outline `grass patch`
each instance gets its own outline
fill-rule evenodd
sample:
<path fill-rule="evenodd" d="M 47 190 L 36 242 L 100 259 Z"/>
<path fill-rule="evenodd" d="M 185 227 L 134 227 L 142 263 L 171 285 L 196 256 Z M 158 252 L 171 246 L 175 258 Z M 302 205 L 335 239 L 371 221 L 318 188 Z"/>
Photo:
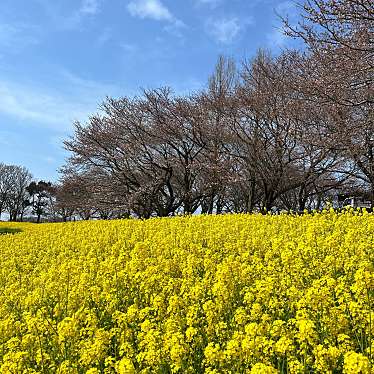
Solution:
<path fill-rule="evenodd" d="M 4 227 L 6 228 L 0 228 L 0 235 L 9 234 L 13 234 L 22 232 L 22 230 L 18 228 L 10 228 Z"/>

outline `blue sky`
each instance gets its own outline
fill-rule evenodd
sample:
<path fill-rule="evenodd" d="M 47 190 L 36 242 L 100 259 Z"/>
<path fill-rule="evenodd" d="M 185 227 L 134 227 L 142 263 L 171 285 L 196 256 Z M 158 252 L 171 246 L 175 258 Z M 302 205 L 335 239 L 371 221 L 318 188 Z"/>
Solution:
<path fill-rule="evenodd" d="M 107 96 L 117 97 L 136 94 L 143 88 L 170 86 L 178 93 L 186 93 L 204 87 L 220 53 L 233 57 L 239 61 L 253 57 L 259 47 L 268 48 L 276 53 L 291 42 L 280 33 L 280 21 L 274 12 L 295 17 L 296 11 L 292 1 L 260 0 L 1 0 L 0 11 L 0 162 L 27 166 L 36 179 L 58 180 L 58 168 L 62 166 L 67 155 L 62 146 L 62 140 L 72 133 L 74 119 L 84 121 L 97 110 L 99 103 Z"/>

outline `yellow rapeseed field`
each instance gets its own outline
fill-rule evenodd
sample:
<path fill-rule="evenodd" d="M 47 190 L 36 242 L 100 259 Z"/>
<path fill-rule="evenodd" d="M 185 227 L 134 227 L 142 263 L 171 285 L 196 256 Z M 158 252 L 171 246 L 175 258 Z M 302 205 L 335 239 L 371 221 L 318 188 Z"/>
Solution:
<path fill-rule="evenodd" d="M 0 236 L 0 373 L 13 373 L 266 373 L 370 373 L 373 364 L 374 344 L 374 271 L 374 214 L 349 211 L 343 213 L 325 212 L 299 216 L 237 215 L 177 217 L 168 219 L 99 221 L 37 225 L 0 223 L 0 227 L 19 227 L 23 233 Z"/>

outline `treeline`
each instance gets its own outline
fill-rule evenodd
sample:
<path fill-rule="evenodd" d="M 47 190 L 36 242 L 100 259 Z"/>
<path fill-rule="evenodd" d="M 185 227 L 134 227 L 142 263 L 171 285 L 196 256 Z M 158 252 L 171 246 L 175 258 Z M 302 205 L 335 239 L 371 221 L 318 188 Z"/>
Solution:
<path fill-rule="evenodd" d="M 147 217 L 199 212 L 206 213 L 268 211 L 272 209 L 301 210 L 319 208 L 342 192 L 365 194 L 374 205 L 374 135 L 373 112 L 374 90 L 374 2 L 367 0 L 313 0 L 301 5 L 300 23 L 294 27 L 284 18 L 285 33 L 304 42 L 303 50 L 287 50 L 275 56 L 265 51 L 259 51 L 253 60 L 237 63 L 230 58 L 220 57 L 205 89 L 186 96 L 175 95 L 170 88 L 147 90 L 139 97 L 107 98 L 102 104 L 99 113 L 90 117 L 87 123 L 75 123 L 75 134 L 64 144 L 72 154 L 62 171 L 61 184 L 56 187 L 56 202 L 64 220 L 77 215 L 84 219 L 93 217 L 108 218 L 128 216 Z"/>
<path fill-rule="evenodd" d="M 272 56 L 267 52 L 259 51 L 256 57 L 237 66 L 233 60 L 221 56 L 205 90 L 186 96 L 174 95 L 170 88 L 164 88 L 144 91 L 140 97 L 115 99 L 109 98 L 102 103 L 100 113 L 92 116 L 86 124 L 76 123 L 74 136 L 64 144 L 72 154 L 63 171 L 63 188 L 65 192 L 66 204 L 70 202 L 88 215 L 99 212 L 108 217 L 119 212 L 140 217 L 167 216 L 178 212 L 193 213 L 250 212 L 254 210 L 318 208 L 339 191 L 362 190 L 374 201 L 373 63 L 374 59 L 373 36 L 373 2 L 344 0 L 336 2 L 313 0 L 302 6 L 302 22 L 294 28 L 284 19 L 285 32 L 292 37 L 300 38 L 306 43 L 303 51 L 287 50 L 277 56 Z"/>
<path fill-rule="evenodd" d="M 92 218 L 92 213 L 88 217 L 86 212 L 79 209 L 80 206 L 74 205 L 74 196 L 76 196 L 76 190 L 72 190 L 66 191 L 66 185 L 42 180 L 36 181 L 28 169 L 22 166 L 0 163 L 0 220 L 41 222 L 52 221 L 62 221 Z M 98 213 L 97 211 L 90 210 L 91 212 Z"/>
<path fill-rule="evenodd" d="M 303 51 L 288 50 L 275 57 L 261 50 L 253 60 L 243 62 L 238 66 L 230 59 L 221 56 L 205 90 L 186 96 L 174 95 L 169 88 L 144 91 L 142 96 L 133 98 L 108 99 L 102 104 L 100 113 L 91 117 L 86 124 L 76 123 L 75 135 L 64 145 L 73 154 L 64 169 L 63 182 L 68 203 L 71 195 L 75 197 L 74 203 L 89 214 L 97 210 L 109 217 L 119 211 L 140 217 L 165 216 L 177 213 L 250 212 L 254 210 L 318 208 L 339 191 L 360 190 L 374 200 L 373 50 L 373 3 L 369 1 L 314 1 L 302 5 L 302 21 L 295 28 L 284 19 L 285 32 L 292 37 L 301 39 L 306 43 Z"/>
<path fill-rule="evenodd" d="M 38 182 L 33 181 L 31 173 L 25 167 L 14 165 L 7 165 L 0 162 L 0 220 L 5 214 L 10 221 L 23 221 L 26 215 L 30 219 L 30 214 L 34 216 L 36 221 L 40 222 L 42 218 L 54 216 L 53 220 L 59 215 L 57 211 L 53 216 L 53 211 L 56 206 L 56 187 L 49 182 L 40 181 Z"/>

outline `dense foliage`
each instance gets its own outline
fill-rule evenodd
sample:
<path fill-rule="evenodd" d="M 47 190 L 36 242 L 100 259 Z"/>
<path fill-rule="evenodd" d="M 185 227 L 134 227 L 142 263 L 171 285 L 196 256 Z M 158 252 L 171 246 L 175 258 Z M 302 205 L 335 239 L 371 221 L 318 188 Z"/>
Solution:
<path fill-rule="evenodd" d="M 197 216 L 140 220 L 99 221 L 38 225 L 6 223 L 6 227 L 22 228 L 21 234 L 0 236 L 1 269 L 0 273 L 0 373 L 135 373 L 177 372 L 194 373 L 274 373 L 278 372 L 299 373 L 370 373 L 373 355 L 374 313 L 373 307 L 374 289 L 373 259 L 374 215 L 350 211 L 341 213 L 325 211 L 301 216 L 243 215 Z"/>

